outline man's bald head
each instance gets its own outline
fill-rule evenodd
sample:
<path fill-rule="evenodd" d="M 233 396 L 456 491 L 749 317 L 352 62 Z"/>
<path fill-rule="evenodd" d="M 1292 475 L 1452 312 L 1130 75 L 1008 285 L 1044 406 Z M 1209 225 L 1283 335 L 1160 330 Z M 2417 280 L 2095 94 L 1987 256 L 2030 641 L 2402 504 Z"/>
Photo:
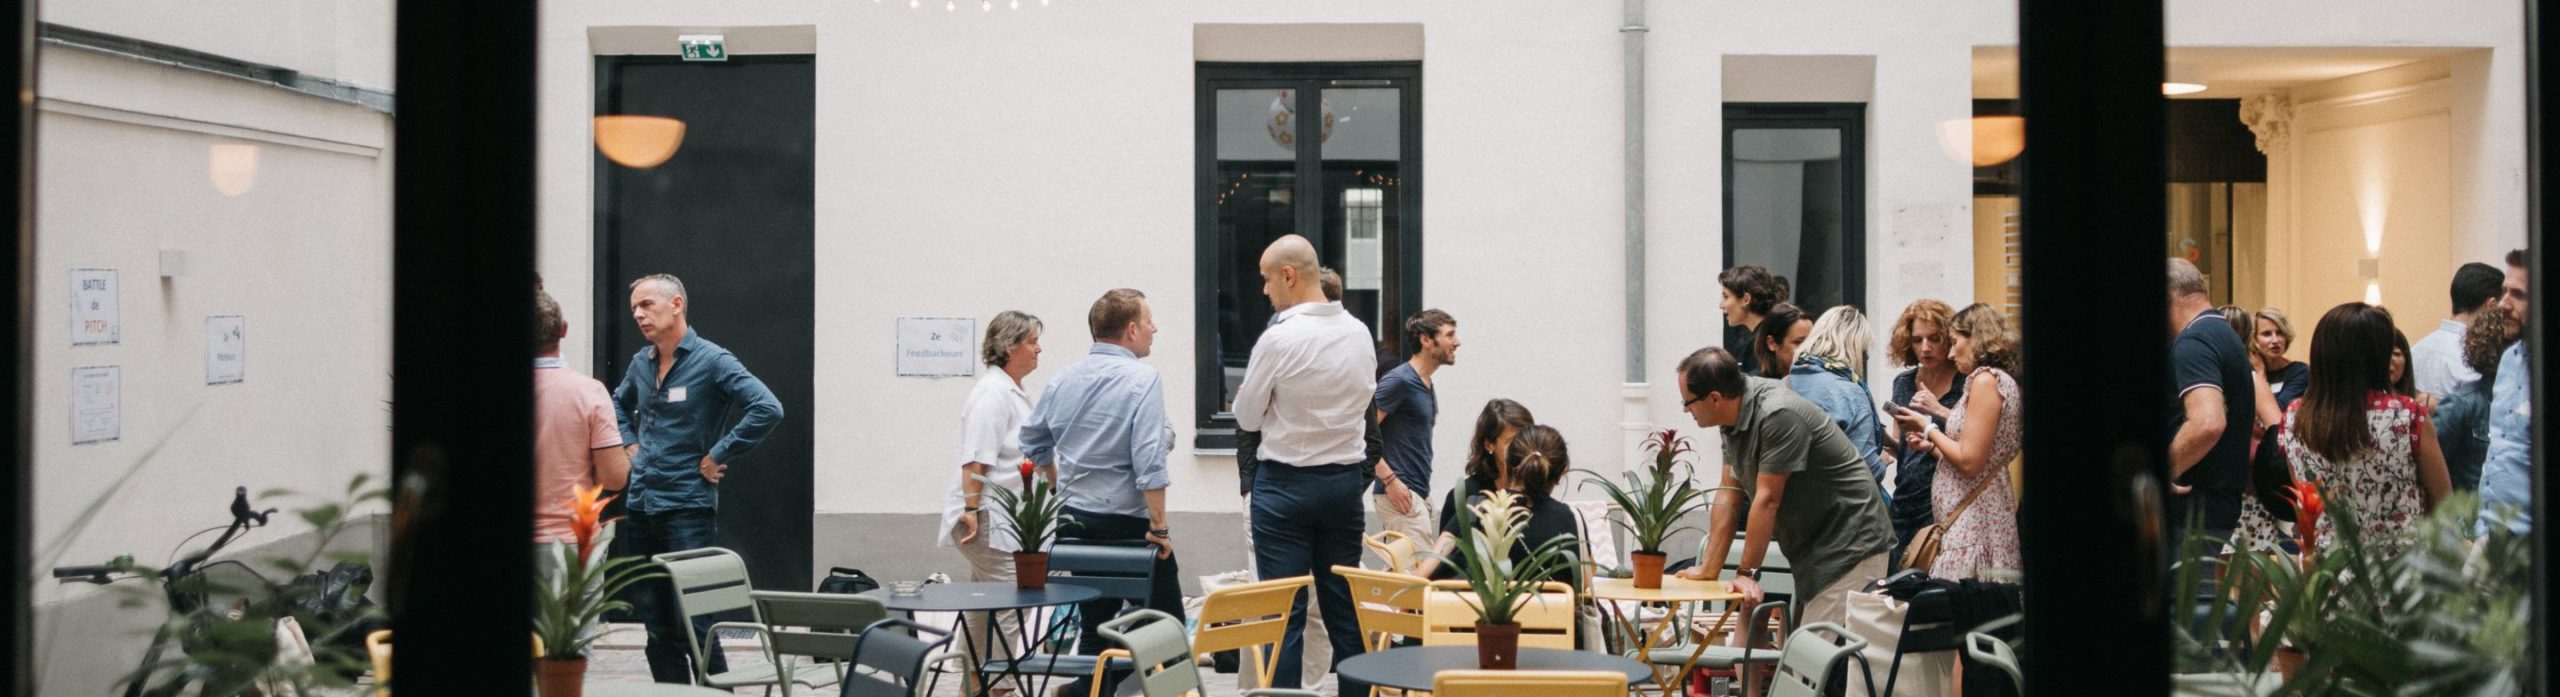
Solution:
<path fill-rule="evenodd" d="M 1303 302 L 1324 302 L 1318 280 L 1318 263 L 1316 251 L 1312 244 L 1302 236 L 1291 234 L 1276 239 L 1265 251 L 1260 260 L 1260 270 L 1265 282 L 1263 290 L 1276 310 L 1283 310 Z"/>

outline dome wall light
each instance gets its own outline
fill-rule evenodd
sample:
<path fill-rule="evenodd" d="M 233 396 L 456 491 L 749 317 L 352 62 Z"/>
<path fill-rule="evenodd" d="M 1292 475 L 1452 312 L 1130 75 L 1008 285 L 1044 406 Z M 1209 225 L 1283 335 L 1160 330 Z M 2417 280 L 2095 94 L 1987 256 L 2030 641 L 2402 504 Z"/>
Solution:
<path fill-rule="evenodd" d="M 2023 117 L 2012 115 L 1986 115 L 1942 122 L 1938 125 L 1940 145 L 1945 155 L 1952 160 L 1969 163 L 1976 168 L 2000 165 L 2018 157 L 2025 147 Z"/>
<path fill-rule="evenodd" d="M 594 117 L 595 142 L 598 148 L 609 160 L 626 167 L 641 169 L 656 167 L 670 159 L 681 146 L 687 126 L 682 120 L 661 116 L 609 115 Z"/>

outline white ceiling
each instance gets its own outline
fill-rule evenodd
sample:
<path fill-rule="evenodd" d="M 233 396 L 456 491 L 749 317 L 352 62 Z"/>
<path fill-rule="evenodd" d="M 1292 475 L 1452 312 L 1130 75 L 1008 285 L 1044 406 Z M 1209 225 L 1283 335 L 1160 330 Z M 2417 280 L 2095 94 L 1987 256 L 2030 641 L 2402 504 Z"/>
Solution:
<path fill-rule="evenodd" d="M 2228 99 L 2250 96 L 2276 89 L 2319 82 L 2480 49 L 2436 47 L 2170 47 L 2167 53 L 2170 81 L 2203 83 L 2208 90 L 2179 97 L 2191 99 Z M 2017 97 L 2017 50 L 2010 46 L 1983 46 L 1972 49 L 1972 97 L 1978 99 L 2009 99 Z"/>

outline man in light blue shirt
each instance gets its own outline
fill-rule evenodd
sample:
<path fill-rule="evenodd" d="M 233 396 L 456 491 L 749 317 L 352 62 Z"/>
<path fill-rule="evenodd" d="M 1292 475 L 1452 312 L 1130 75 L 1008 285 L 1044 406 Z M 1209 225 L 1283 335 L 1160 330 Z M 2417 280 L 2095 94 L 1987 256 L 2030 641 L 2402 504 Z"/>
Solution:
<path fill-rule="evenodd" d="M 1150 595 L 1144 607 L 1183 618 L 1178 568 L 1173 555 L 1165 508 L 1165 491 L 1170 482 L 1165 461 L 1174 436 L 1167 417 L 1160 373 L 1140 360 L 1149 355 L 1156 328 L 1142 292 L 1119 288 L 1105 293 L 1090 309 L 1088 321 L 1095 343 L 1086 359 L 1067 368 L 1049 384 L 1020 430 L 1021 449 L 1026 457 L 1043 468 L 1054 468 L 1065 483 L 1059 538 L 1153 545 L 1157 556 Z M 1119 614 L 1127 603 L 1116 598 L 1081 603 L 1082 632 L 1077 652 L 1096 656 L 1106 647 L 1097 626 Z M 1084 677 L 1064 688 L 1069 695 L 1090 692 Z M 1110 684 L 1117 684 L 1124 670 L 1105 677 Z"/>
<path fill-rule="evenodd" d="M 2493 522 L 2503 521 L 2513 531 L 2521 535 L 2530 532 L 2533 478 L 2531 471 L 2531 376 L 2525 341 L 2520 340 L 2503 352 L 2492 392 L 2490 419 L 2490 440 L 2482 468 L 2479 493 L 2482 504 L 2478 532 L 2484 536 Z M 2521 337 L 2530 322 L 2526 251 L 2521 249 L 2509 252 L 2501 302 L 2511 314 Z"/>

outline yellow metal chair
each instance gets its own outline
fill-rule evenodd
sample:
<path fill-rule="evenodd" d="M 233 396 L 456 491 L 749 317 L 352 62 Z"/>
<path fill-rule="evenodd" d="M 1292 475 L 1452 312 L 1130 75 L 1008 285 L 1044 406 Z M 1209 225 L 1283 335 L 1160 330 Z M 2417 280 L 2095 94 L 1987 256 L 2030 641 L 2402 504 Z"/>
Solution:
<path fill-rule="evenodd" d="M 1312 585 L 1313 576 L 1299 576 L 1225 587 L 1214 591 L 1203 598 L 1197 617 L 1197 629 L 1190 641 L 1194 655 L 1213 654 L 1229 650 L 1250 651 L 1258 668 L 1257 685 L 1265 689 L 1270 686 L 1278 646 L 1284 638 L 1290 611 L 1294 601 Z M 1100 697 L 1105 685 L 1105 674 L 1113 659 L 1131 660 L 1129 650 L 1115 647 L 1104 651 L 1091 680 L 1093 697 Z"/>
<path fill-rule="evenodd" d="M 1401 574 L 1411 574 L 1416 565 L 1418 550 L 1422 542 L 1397 531 L 1386 530 L 1363 537 L 1363 545 L 1384 560 L 1388 571 Z"/>
<path fill-rule="evenodd" d="M 1354 600 L 1364 651 L 1382 651 L 1390 647 L 1395 637 L 1421 638 L 1425 633 L 1424 606 L 1429 580 L 1418 576 L 1337 565 L 1331 569 L 1345 579 Z M 1371 697 L 1384 693 L 1402 693 L 1396 689 L 1372 685 Z"/>
<path fill-rule="evenodd" d="M 389 697 L 390 692 L 389 686 L 392 666 L 391 645 L 392 630 L 382 629 L 369 633 L 365 639 L 365 644 L 372 663 L 377 697 Z M 537 656 L 539 656 L 539 638 L 536 636 Z"/>
<path fill-rule="evenodd" d="M 1628 679 L 1625 674 L 1609 671 L 1452 670 L 1438 673 L 1434 680 L 1434 694 L 1440 697 L 1627 697 Z"/>
<path fill-rule="evenodd" d="M 1521 628 L 1519 647 L 1576 650 L 1575 633 L 1578 618 L 1574 594 L 1570 585 L 1562 582 L 1549 581 L 1542 584 L 1538 596 L 1525 602 L 1514 616 Z M 1475 625 L 1480 617 L 1470 598 L 1462 598 L 1470 592 L 1465 581 L 1440 581 L 1432 583 L 1424 604 L 1424 624 L 1423 644 L 1427 646 L 1473 646 L 1476 642 Z"/>

